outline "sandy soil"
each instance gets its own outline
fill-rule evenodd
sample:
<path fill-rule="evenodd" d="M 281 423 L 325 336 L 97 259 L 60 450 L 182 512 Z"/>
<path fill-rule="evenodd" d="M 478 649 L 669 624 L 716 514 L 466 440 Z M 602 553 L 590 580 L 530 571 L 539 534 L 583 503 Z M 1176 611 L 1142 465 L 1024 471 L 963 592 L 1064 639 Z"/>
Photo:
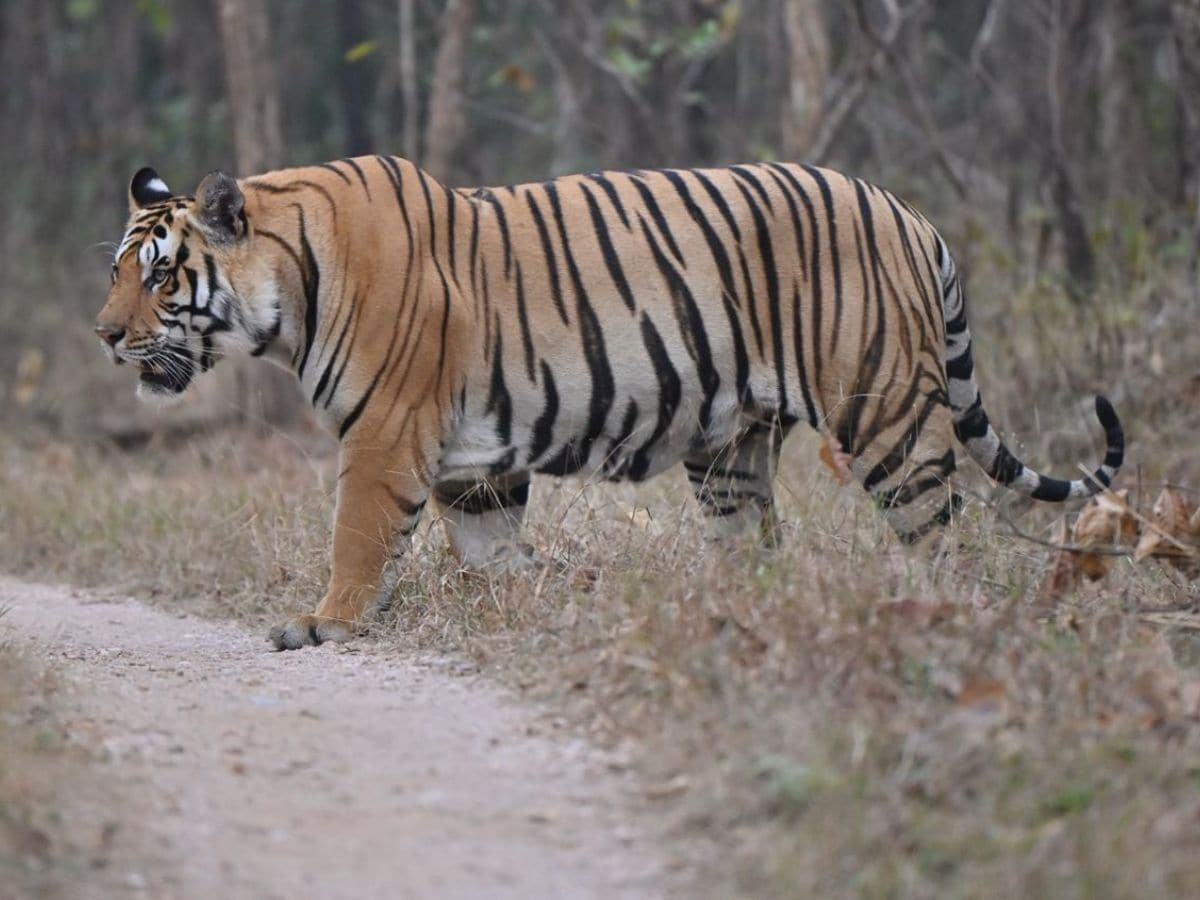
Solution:
<path fill-rule="evenodd" d="M 71 744 L 81 745 L 94 760 L 56 790 L 62 827 L 78 868 L 62 873 L 72 897 L 221 898 L 624 898 L 661 896 L 663 869 L 655 847 L 660 829 L 642 808 L 634 782 L 611 759 L 493 685 L 445 659 L 416 660 L 365 642 L 272 653 L 261 635 L 239 625 L 171 614 L 128 600 L 0 578 L 0 639 L 34 647 L 62 677 L 55 712 Z"/>

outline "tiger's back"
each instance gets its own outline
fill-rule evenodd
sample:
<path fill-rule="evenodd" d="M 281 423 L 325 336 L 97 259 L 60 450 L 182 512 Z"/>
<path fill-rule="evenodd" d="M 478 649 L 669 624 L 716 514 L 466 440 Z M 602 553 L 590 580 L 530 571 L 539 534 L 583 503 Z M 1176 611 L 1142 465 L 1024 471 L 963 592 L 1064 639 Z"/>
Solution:
<path fill-rule="evenodd" d="M 513 465 L 554 474 L 597 471 L 612 477 L 646 478 L 692 453 L 718 450 L 752 422 L 807 423 L 842 434 L 847 448 L 870 445 L 911 399 L 878 389 L 881 378 L 945 393 L 942 308 L 935 264 L 938 240 L 930 225 L 882 190 L 819 169 L 763 165 L 727 169 L 603 173 L 468 194 L 482 234 L 470 277 L 486 333 L 465 416 L 469 437 L 444 462 L 453 469 L 509 470 Z M 545 412 L 558 402 L 552 439 L 545 433 Z"/>

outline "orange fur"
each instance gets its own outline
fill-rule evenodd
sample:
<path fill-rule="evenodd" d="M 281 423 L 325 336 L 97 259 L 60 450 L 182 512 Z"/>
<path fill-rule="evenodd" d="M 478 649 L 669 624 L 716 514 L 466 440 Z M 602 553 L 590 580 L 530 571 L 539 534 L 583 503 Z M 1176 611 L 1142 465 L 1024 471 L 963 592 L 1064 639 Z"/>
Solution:
<path fill-rule="evenodd" d="M 955 433 L 996 479 L 1047 500 L 1082 495 L 1095 483 L 1048 480 L 1020 464 L 1000 443 L 976 399 L 961 291 L 949 252 L 931 225 L 894 195 L 856 179 L 809 167 L 776 165 L 584 175 L 510 188 L 451 191 L 403 159 L 365 157 L 242 179 L 211 174 L 192 197 L 171 197 L 152 170 L 138 172 L 131 187 L 133 214 L 114 267 L 114 285 L 97 325 L 117 357 L 142 365 L 142 382 L 159 394 L 179 393 L 223 354 L 245 349 L 293 368 L 319 416 L 342 439 L 331 583 L 314 614 L 294 618 L 273 632 L 280 648 L 343 638 L 390 589 L 388 574 L 431 496 L 455 513 L 451 545 L 470 563 L 486 562 L 519 528 L 531 472 L 641 479 L 684 460 L 700 501 L 723 532 L 773 528 L 771 482 L 782 436 L 799 420 L 835 437 L 858 476 L 905 538 L 916 539 L 950 515 Z M 1120 463 L 1120 427 L 1102 411 L 1111 447 L 1095 481 L 1109 480 Z"/>

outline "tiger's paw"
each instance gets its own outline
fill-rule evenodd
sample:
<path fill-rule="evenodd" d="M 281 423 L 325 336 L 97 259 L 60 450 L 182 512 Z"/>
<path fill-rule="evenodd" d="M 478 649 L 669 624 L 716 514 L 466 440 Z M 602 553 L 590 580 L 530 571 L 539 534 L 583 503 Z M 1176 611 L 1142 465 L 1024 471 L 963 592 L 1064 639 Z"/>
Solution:
<path fill-rule="evenodd" d="M 350 640 L 355 632 L 352 623 L 342 620 L 307 614 L 293 617 L 286 622 L 271 629 L 269 636 L 269 640 L 277 651 L 298 649 L 307 646 L 317 646 L 326 642 L 342 643 Z"/>

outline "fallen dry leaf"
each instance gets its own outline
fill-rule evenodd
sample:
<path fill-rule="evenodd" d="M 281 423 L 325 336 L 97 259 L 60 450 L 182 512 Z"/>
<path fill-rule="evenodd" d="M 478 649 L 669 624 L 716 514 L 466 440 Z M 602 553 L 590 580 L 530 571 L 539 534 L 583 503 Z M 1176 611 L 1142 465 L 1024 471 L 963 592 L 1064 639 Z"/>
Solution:
<path fill-rule="evenodd" d="M 832 472 L 839 486 L 845 486 L 853 481 L 853 475 L 849 467 L 854 458 L 845 452 L 843 447 L 827 428 L 821 430 L 823 440 L 819 453 L 820 459 Z"/>
<path fill-rule="evenodd" d="M 31 405 L 37 395 L 45 374 L 46 364 L 44 355 L 39 348 L 31 348 L 24 351 L 20 357 L 18 362 L 15 382 L 12 389 L 12 397 L 17 406 L 25 408 Z"/>
<path fill-rule="evenodd" d="M 1138 537 L 1138 520 L 1129 503 L 1128 499 L 1129 493 L 1128 488 L 1116 491 L 1106 491 L 1097 495 L 1092 502 L 1098 507 L 1120 517 L 1119 539 L 1117 543 L 1130 544 Z"/>
<path fill-rule="evenodd" d="M 1134 552 L 1134 562 L 1140 562 L 1151 557 L 1163 559 L 1189 577 L 1194 578 L 1200 575 L 1200 527 L 1200 509 L 1194 509 L 1186 496 L 1179 490 L 1167 488 L 1161 491 L 1153 506 L 1150 519 L 1146 523 Z"/>
<path fill-rule="evenodd" d="M 621 503 L 618 506 L 619 518 L 646 532 L 657 533 L 659 529 L 650 511 L 645 506 L 637 506 Z"/>
<path fill-rule="evenodd" d="M 686 791 L 691 783 L 686 775 L 681 774 L 665 782 L 647 786 L 643 792 L 645 797 L 652 800 L 664 799 L 678 795 Z"/>
<path fill-rule="evenodd" d="M 1180 683 L 1176 672 L 1160 665 L 1146 667 L 1134 677 L 1132 687 L 1138 698 L 1150 708 L 1153 714 L 1153 724 L 1159 724 L 1170 719 L 1180 709 Z"/>
<path fill-rule="evenodd" d="M 1050 571 L 1039 592 L 1039 605 L 1048 606 L 1078 586 L 1080 573 L 1077 560 L 1078 554 L 1059 549 L 1054 555 Z M 1068 523 L 1064 518 L 1057 521 L 1050 538 L 1051 542 L 1058 545 L 1065 545 L 1070 537 Z"/>
<path fill-rule="evenodd" d="M 955 604 L 944 602 L 933 602 L 911 597 L 904 597 L 884 604 L 881 608 L 881 612 L 892 620 L 923 630 L 952 618 L 956 610 Z"/>
<path fill-rule="evenodd" d="M 1183 715 L 1200 721 L 1200 680 L 1192 680 L 1182 684 L 1179 689 L 1179 694 Z"/>
<path fill-rule="evenodd" d="M 1155 501 L 1152 511 L 1152 520 L 1158 529 L 1146 529 L 1135 550 L 1134 559 L 1139 562 L 1171 546 L 1171 538 L 1178 540 L 1190 531 L 1190 516 L 1185 499 L 1180 492 L 1168 488 L 1163 490 Z"/>
<path fill-rule="evenodd" d="M 1007 706 L 1008 698 L 1008 692 L 1004 682 L 995 678 L 983 677 L 973 677 L 967 680 L 956 699 L 959 706 L 980 709 L 991 709 L 1002 710 Z"/>
<path fill-rule="evenodd" d="M 1200 576 L 1200 506 L 1194 506 L 1183 491 L 1167 487 L 1158 495 L 1149 518 L 1140 514 L 1129 505 L 1127 491 L 1104 491 L 1082 509 L 1069 533 L 1064 520 L 1056 524 L 1050 543 L 1061 545 L 1072 543 L 1078 548 L 1098 548 L 1126 547 L 1136 541 L 1132 557 L 1138 563 L 1150 558 L 1162 559 L 1192 580 Z M 1061 550 L 1052 557 L 1051 568 L 1040 590 L 1039 602 L 1046 606 L 1077 586 L 1082 578 L 1094 581 L 1103 578 L 1111 569 L 1115 558 L 1108 553 L 1088 552 L 1084 549 L 1071 551 Z"/>
<path fill-rule="evenodd" d="M 1073 543 L 1083 547 L 1110 547 L 1133 542 L 1137 535 L 1137 521 L 1131 513 L 1127 502 L 1128 490 L 1108 492 L 1099 495 L 1082 509 L 1073 528 Z M 1094 553 L 1077 553 L 1075 563 L 1080 573 L 1090 580 L 1097 580 L 1105 576 L 1112 567 L 1115 557 Z"/>

